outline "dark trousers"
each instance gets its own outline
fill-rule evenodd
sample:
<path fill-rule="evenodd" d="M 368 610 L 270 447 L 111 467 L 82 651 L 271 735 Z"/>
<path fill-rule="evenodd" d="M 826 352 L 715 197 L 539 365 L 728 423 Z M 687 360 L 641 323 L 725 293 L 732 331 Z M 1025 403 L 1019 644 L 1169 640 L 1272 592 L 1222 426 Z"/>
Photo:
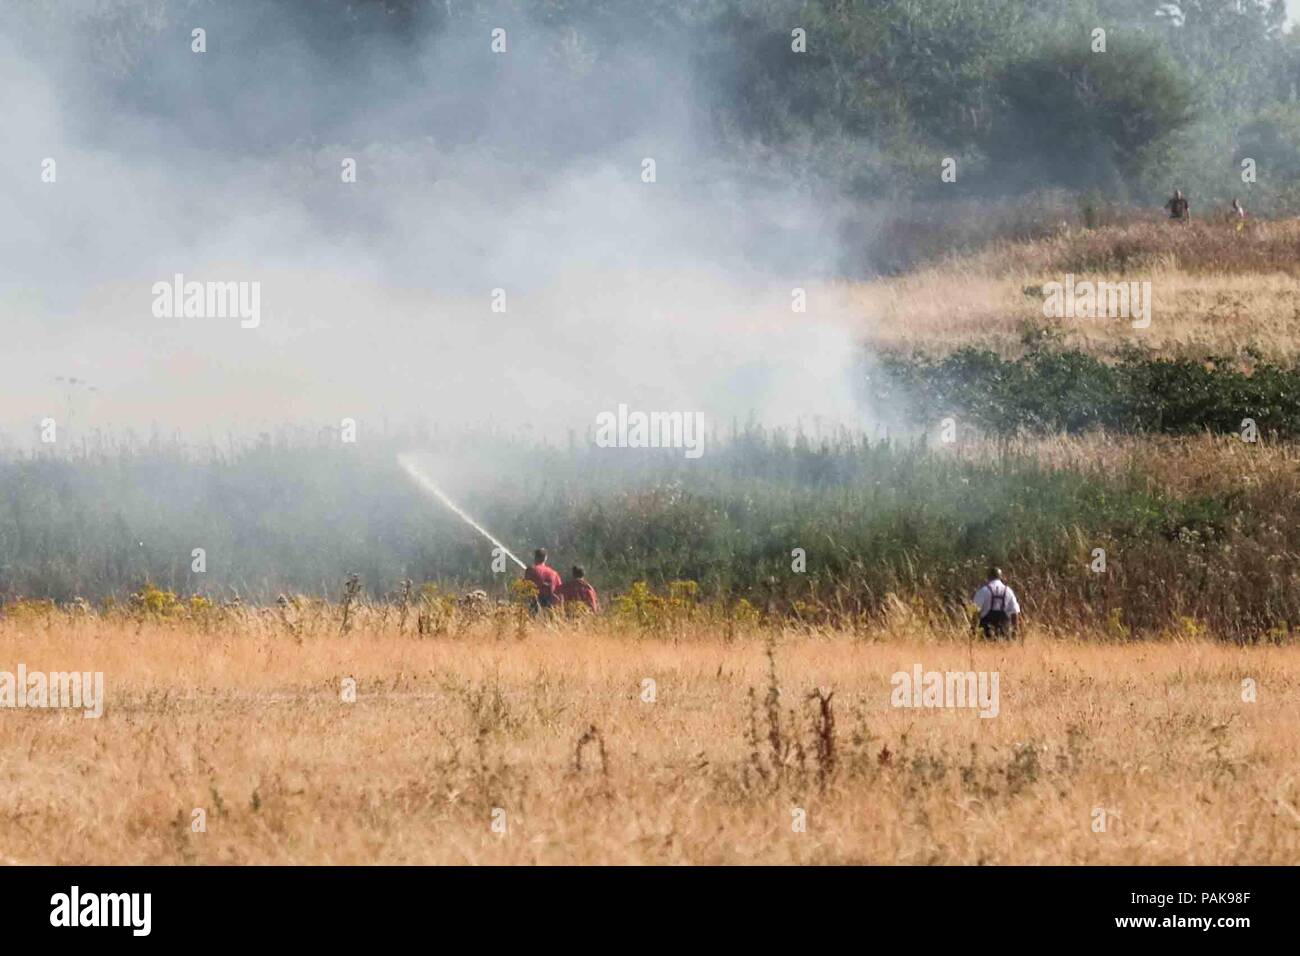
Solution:
<path fill-rule="evenodd" d="M 979 623 L 985 639 L 1000 639 L 1008 636 L 1010 618 L 1006 611 L 994 610 L 983 616 Z"/>

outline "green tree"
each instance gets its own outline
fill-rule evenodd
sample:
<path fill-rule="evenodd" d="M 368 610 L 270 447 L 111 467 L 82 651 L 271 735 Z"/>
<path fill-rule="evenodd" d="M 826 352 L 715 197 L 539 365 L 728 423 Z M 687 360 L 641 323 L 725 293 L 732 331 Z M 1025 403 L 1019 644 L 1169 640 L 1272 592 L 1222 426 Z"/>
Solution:
<path fill-rule="evenodd" d="M 1168 54 L 1151 43 L 1111 37 L 1106 53 L 1093 53 L 1085 39 L 1055 41 L 1027 57 L 1009 64 L 1000 75 L 999 92 L 1006 109 L 986 144 L 991 159 L 1003 175 L 1023 186 L 1055 185 L 1078 189 L 1095 188 L 1117 189 L 1137 181 L 1144 166 L 1159 158 L 1172 136 L 1192 120 L 1192 91 L 1185 75 Z"/>

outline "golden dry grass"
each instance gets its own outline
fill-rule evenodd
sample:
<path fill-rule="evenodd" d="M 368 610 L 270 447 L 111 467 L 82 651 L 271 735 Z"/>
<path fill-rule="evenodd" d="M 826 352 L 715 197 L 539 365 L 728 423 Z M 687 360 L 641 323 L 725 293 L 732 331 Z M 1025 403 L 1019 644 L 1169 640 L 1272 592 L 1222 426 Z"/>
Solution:
<path fill-rule="evenodd" d="M 0 624 L 0 669 L 103 670 L 109 703 L 98 721 L 59 711 L 0 710 L 0 856 L 21 863 L 998 863 L 1200 864 L 1300 863 L 1300 657 L 1293 647 L 1237 647 L 1197 642 L 1123 646 L 1049 641 L 1031 631 L 1024 645 L 975 646 L 915 631 L 873 635 L 783 634 L 775 645 L 783 765 L 773 761 L 767 710 L 768 662 L 761 636 L 697 632 L 672 642 L 598 627 L 528 629 L 522 638 L 485 627 L 431 640 L 368 626 L 347 637 L 293 638 L 272 626 L 223 627 L 206 634 L 192 626 L 58 616 Z M 1000 674 L 1000 715 L 984 720 L 969 710 L 911 710 L 890 707 L 890 675 L 918 663 L 929 669 L 989 670 Z M 820 783 L 815 703 L 805 698 L 816 687 L 833 689 L 835 764 Z M 345 677 L 358 681 L 355 704 L 339 700 Z M 1242 702 L 1244 678 L 1258 681 L 1258 702 Z M 207 832 L 191 832 L 193 808 L 207 811 Z M 508 833 L 491 831 L 493 808 L 505 810 Z M 601 739 L 591 738 L 576 766 L 577 743 L 594 725 Z M 807 812 L 806 833 L 791 828 L 796 807 Z M 657 683 L 655 703 L 640 699 L 647 677 Z M 1106 832 L 1093 831 L 1098 808 L 1110 815 Z"/>
<path fill-rule="evenodd" d="M 1300 446 L 1289 442 L 1243 442 L 1238 436 L 1205 434 L 1185 436 L 1108 434 L 1099 431 L 1081 434 L 1023 435 L 1004 440 L 972 439 L 953 446 L 949 453 L 968 461 L 989 464 L 1006 455 L 1028 457 L 1047 469 L 1085 473 L 1093 469 L 1116 475 L 1138 467 L 1154 490 L 1179 497 L 1233 490 L 1265 489 L 1272 495 L 1300 492 Z"/>
<path fill-rule="evenodd" d="M 1300 279 L 1282 275 L 1254 276 L 1200 276 L 1167 269 L 1150 273 L 1153 302 L 1152 323 L 1147 329 L 1134 329 L 1128 321 L 1104 319 L 1048 319 L 1043 316 L 1041 299 L 1024 291 L 1051 281 L 1064 281 L 1064 273 L 1034 273 L 1000 278 L 943 270 L 860 284 L 850 295 L 867 320 L 867 340 L 877 349 L 904 350 L 919 348 L 938 355 L 965 345 L 988 348 L 1011 357 L 1020 351 L 1026 329 L 1047 327 L 1059 334 L 1062 345 L 1106 356 L 1127 345 L 1143 346 L 1166 357 L 1199 357 L 1206 354 L 1237 356 L 1248 348 L 1275 360 L 1294 360 L 1300 353 Z M 1135 281 L 1134 276 L 1112 273 L 1080 273 L 1093 281 Z"/>
<path fill-rule="evenodd" d="M 1242 355 L 1247 349 L 1276 360 L 1292 361 L 1300 355 L 1300 258 L 1300 222 L 1256 223 L 1242 233 L 1221 224 L 1198 224 L 1190 228 L 1161 223 L 1070 232 L 1036 242 L 999 243 L 988 250 L 895 278 L 853 284 L 840 291 L 863 321 L 867 341 L 876 349 L 907 350 L 918 348 L 937 355 L 965 345 L 989 348 L 1009 356 L 1019 352 L 1026 329 L 1047 327 L 1059 335 L 1061 344 L 1106 356 L 1127 345 L 1140 345 L 1165 356 Z M 1136 330 L 1126 320 L 1045 318 L 1042 298 L 1033 291 L 1048 282 L 1064 282 L 1067 273 L 1094 281 L 1151 281 L 1153 307 L 1150 327 Z"/>

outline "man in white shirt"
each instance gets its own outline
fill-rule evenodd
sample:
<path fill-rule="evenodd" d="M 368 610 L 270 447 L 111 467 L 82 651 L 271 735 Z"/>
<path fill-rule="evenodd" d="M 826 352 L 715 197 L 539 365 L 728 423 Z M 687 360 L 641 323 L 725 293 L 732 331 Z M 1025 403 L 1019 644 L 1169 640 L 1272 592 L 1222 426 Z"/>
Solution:
<path fill-rule="evenodd" d="M 1020 608 L 1016 595 L 1001 579 L 1002 573 L 1000 568 L 989 568 L 987 583 L 976 592 L 972 600 L 977 605 L 979 612 L 978 626 L 982 629 L 985 638 L 1000 638 L 1014 635 L 1017 627 Z"/>

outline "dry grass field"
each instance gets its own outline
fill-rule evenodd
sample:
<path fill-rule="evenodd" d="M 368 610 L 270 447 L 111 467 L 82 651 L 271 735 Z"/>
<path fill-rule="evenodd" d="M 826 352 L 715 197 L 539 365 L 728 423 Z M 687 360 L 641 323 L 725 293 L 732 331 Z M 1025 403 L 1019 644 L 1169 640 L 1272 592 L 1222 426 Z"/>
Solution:
<path fill-rule="evenodd" d="M 960 636 L 897 628 L 856 634 L 735 632 L 696 627 L 658 638 L 599 624 L 475 626 L 424 639 L 365 618 L 346 636 L 324 628 L 296 637 L 254 612 L 246 624 L 219 627 L 59 614 L 0 623 L 0 659 L 8 669 L 103 671 L 107 700 L 101 719 L 55 710 L 10 710 L 0 724 L 0 856 L 7 863 L 104 864 L 610 863 L 1205 864 L 1300 863 L 1300 657 L 1294 647 L 1240 647 L 1205 641 L 1114 644 L 1060 641 L 1031 628 L 1022 644 L 970 645 Z M 998 716 L 984 718 L 971 708 L 891 707 L 891 674 L 922 669 L 998 673 Z M 355 702 L 343 701 L 346 678 L 356 680 Z M 1242 700 L 1245 680 L 1256 682 L 1257 700 Z"/>
<path fill-rule="evenodd" d="M 389 603 L 359 604 L 343 634 L 341 608 L 305 599 L 262 610 L 154 592 L 135 606 L 11 602 L 0 615 L 0 671 L 103 672 L 106 696 L 102 718 L 67 709 L 0 710 L 0 862 L 18 864 L 1300 864 L 1300 649 L 1282 632 L 1275 643 L 1234 644 L 1179 609 L 1198 589 L 1172 571 L 1145 598 L 1182 624 L 1137 641 L 1115 626 L 1082 633 L 1066 605 L 1045 603 L 1050 581 L 1026 588 L 1029 625 L 1020 643 L 973 644 L 958 626 L 902 595 L 885 595 L 886 613 L 848 629 L 822 628 L 708 613 L 645 622 L 617 614 L 571 623 L 535 621 L 514 605 L 464 614 L 447 594 L 420 606 L 442 609 L 431 626 Z M 1153 282 L 1158 300 L 1149 330 L 1076 323 L 1054 329 L 1064 342 L 1105 356 L 1134 341 L 1171 356 L 1199 350 L 1292 361 L 1300 341 L 1300 223 L 1231 227 L 1141 224 L 1005 246 L 900 278 L 834 288 L 874 346 L 939 352 L 973 343 L 1014 355 L 1025 332 L 1045 325 L 1032 288 L 1066 273 Z M 1094 434 L 973 440 L 937 453 L 987 463 L 1024 455 L 1059 471 L 1141 475 L 1154 495 L 1231 494 L 1265 531 L 1233 552 L 1233 570 L 1295 565 L 1281 534 L 1297 491 L 1296 445 L 1207 435 L 1180 438 Z M 895 707 L 893 676 L 922 672 L 997 674 L 996 716 L 971 706 Z M 1159 558 L 1117 550 L 1113 583 Z M 1080 569 L 1095 541 L 1080 541 Z"/>
<path fill-rule="evenodd" d="M 1239 233 L 1232 224 L 1207 223 L 1179 226 L 1162 223 L 1061 232 L 1052 238 L 1020 243 L 1000 242 L 977 254 L 959 257 L 900 277 L 848 285 L 839 291 L 862 317 L 869 342 L 878 349 L 909 350 L 915 348 L 938 354 L 969 344 L 1012 356 L 1022 348 L 1024 335 L 1047 328 L 1065 345 L 1105 356 L 1126 345 L 1138 345 L 1168 357 L 1219 355 L 1294 361 L 1300 354 L 1300 220 L 1282 222 L 1251 223 Z M 1138 330 L 1121 320 L 1046 319 L 1039 290 L 1046 282 L 1064 282 L 1067 274 L 1096 281 L 1151 282 L 1152 312 L 1150 327 Z"/>

